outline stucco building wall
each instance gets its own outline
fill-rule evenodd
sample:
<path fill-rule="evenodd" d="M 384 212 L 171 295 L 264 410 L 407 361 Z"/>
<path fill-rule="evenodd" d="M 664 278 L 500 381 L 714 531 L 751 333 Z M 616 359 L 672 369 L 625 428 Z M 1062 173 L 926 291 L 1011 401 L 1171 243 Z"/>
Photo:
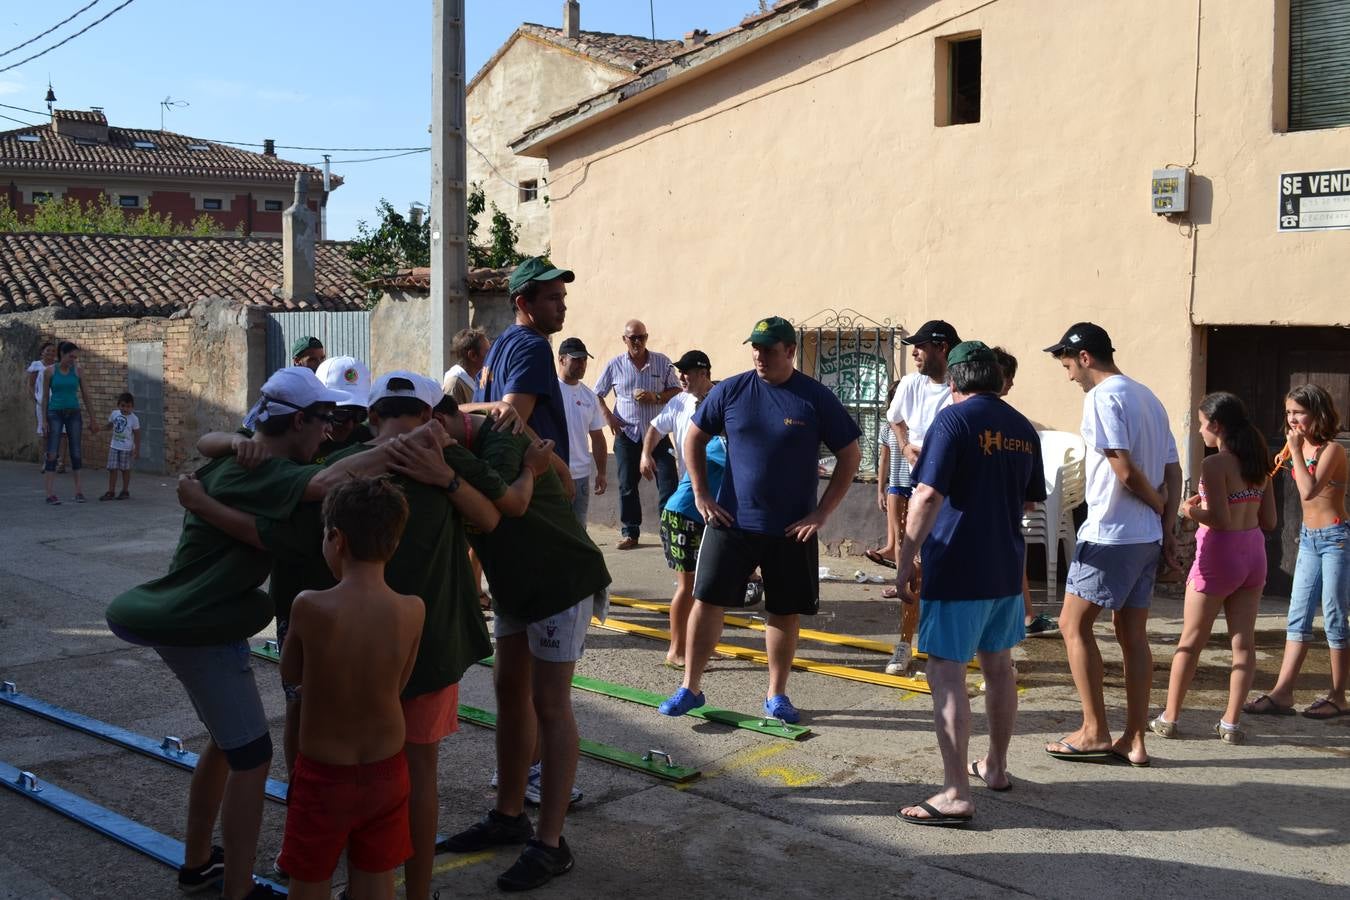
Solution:
<path fill-rule="evenodd" d="M 550 245 L 549 206 L 543 198 L 549 194 L 547 161 L 514 155 L 507 142 L 518 136 L 524 128 L 586 96 L 597 94 L 629 74 L 522 33 L 470 88 L 466 100 L 469 143 L 467 166 L 469 183 L 480 183 L 490 206 L 479 231 L 485 235 L 493 202 L 519 226 L 518 249 L 530 255 L 544 252 Z M 538 181 L 538 199 L 522 203 L 517 185 L 526 180 Z"/>
<path fill-rule="evenodd" d="M 1077 430 L 1082 395 L 1043 352 L 1074 320 L 1091 319 L 1111 330 L 1121 368 L 1152 387 L 1167 407 L 1178 438 L 1193 431 L 1192 408 L 1205 390 L 1201 323 L 1347 323 L 1344 278 L 1350 232 L 1276 233 L 1279 173 L 1347 166 L 1347 129 L 1285 134 L 1275 132 L 1277 27 L 1271 3 L 1206 2 L 1197 61 L 1196 3 L 1050 0 L 1035 4 L 948 2 L 859 3 L 696 79 L 666 89 L 548 147 L 554 260 L 576 270 L 565 332 L 604 348 L 630 316 L 642 316 L 659 350 L 676 353 L 695 345 L 710 353 L 718 377 L 749 367 L 744 338 L 756 318 L 773 313 L 804 321 L 820 310 L 848 308 L 913 329 L 928 318 L 947 318 L 966 336 L 1005 345 L 1023 361 L 1011 401 L 1044 427 Z M 982 103 L 978 124 L 935 126 L 936 40 L 975 31 L 982 33 Z M 1193 159 L 1193 214 L 1179 223 L 1152 215 L 1148 202 L 1151 171 Z"/>

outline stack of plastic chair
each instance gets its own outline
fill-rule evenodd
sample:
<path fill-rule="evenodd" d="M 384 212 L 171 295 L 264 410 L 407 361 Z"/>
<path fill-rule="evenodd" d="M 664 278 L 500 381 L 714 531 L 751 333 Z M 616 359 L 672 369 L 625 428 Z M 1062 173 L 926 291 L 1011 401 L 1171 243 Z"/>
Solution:
<path fill-rule="evenodd" d="M 1075 541 L 1073 510 L 1084 501 L 1085 493 L 1085 449 L 1080 435 L 1059 431 L 1040 431 L 1047 499 L 1022 517 L 1022 533 L 1027 544 L 1040 544 L 1045 548 L 1047 592 L 1053 594 L 1057 591 L 1058 555 L 1062 549 L 1066 562 L 1072 559 Z"/>

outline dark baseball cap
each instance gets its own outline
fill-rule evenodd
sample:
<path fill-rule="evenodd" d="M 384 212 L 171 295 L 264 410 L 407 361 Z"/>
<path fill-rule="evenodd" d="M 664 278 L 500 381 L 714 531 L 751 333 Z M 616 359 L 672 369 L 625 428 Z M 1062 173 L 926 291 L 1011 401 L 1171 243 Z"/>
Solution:
<path fill-rule="evenodd" d="M 949 366 L 973 362 L 990 362 L 997 363 L 997 356 L 983 341 L 972 340 L 957 344 L 949 353 L 947 360 Z"/>
<path fill-rule="evenodd" d="M 572 271 L 556 267 L 551 261 L 544 257 L 529 257 L 521 262 L 511 274 L 508 284 L 508 291 L 513 296 L 529 282 L 540 281 L 549 281 L 560 279 L 565 283 L 572 283 L 576 277 Z"/>
<path fill-rule="evenodd" d="M 296 358 L 310 350 L 317 349 L 323 349 L 323 345 L 316 337 L 310 336 L 302 336 L 293 342 L 291 349 L 291 358 Z"/>
<path fill-rule="evenodd" d="M 917 331 L 902 339 L 902 344 L 909 345 L 915 345 L 933 342 L 943 342 L 952 347 L 960 342 L 960 338 L 955 328 L 943 320 L 931 320 L 924 323 Z"/>
<path fill-rule="evenodd" d="M 775 343 L 796 344 L 797 340 L 797 333 L 795 328 L 787 319 L 776 316 L 772 316 L 759 320 L 756 324 L 750 335 L 743 343 L 751 343 L 755 345 L 770 345 Z"/>
<path fill-rule="evenodd" d="M 559 357 L 584 358 L 594 358 L 588 351 L 584 343 L 581 339 L 575 337 L 571 337 L 562 341 L 559 347 Z"/>
<path fill-rule="evenodd" d="M 700 350 L 689 350 L 673 363 L 673 366 L 680 371 L 686 371 L 691 369 L 700 368 L 710 370 L 711 364 L 707 354 Z"/>
<path fill-rule="evenodd" d="M 1045 348 L 1045 352 L 1058 356 L 1068 353 L 1076 353 L 1080 351 L 1086 351 L 1091 353 L 1114 352 L 1109 336 L 1105 329 L 1091 322 L 1080 322 L 1071 326 L 1057 343 Z"/>

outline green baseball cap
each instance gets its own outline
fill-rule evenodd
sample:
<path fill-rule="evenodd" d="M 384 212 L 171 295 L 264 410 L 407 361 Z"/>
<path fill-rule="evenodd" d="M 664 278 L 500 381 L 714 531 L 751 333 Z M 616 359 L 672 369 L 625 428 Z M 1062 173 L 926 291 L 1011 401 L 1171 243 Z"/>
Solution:
<path fill-rule="evenodd" d="M 572 283 L 576 277 L 572 271 L 556 267 L 549 259 L 541 257 L 528 257 L 520 263 L 511 275 L 508 284 L 508 292 L 513 296 L 528 283 L 538 281 L 542 282 L 560 279 L 565 283 Z"/>
<path fill-rule="evenodd" d="M 796 344 L 797 340 L 797 333 L 795 327 L 786 319 L 775 315 L 758 321 L 754 327 L 750 335 L 743 343 L 751 343 L 755 345 L 770 345 L 775 343 Z"/>
<path fill-rule="evenodd" d="M 997 363 L 997 357 L 991 348 L 981 341 L 973 340 L 957 344 L 950 352 L 947 360 L 948 366 L 972 362 L 990 362 Z"/>
<path fill-rule="evenodd" d="M 323 345 L 316 337 L 310 336 L 303 336 L 296 339 L 291 346 L 291 355 L 292 359 L 296 358 L 310 350 L 317 349 L 323 349 Z"/>

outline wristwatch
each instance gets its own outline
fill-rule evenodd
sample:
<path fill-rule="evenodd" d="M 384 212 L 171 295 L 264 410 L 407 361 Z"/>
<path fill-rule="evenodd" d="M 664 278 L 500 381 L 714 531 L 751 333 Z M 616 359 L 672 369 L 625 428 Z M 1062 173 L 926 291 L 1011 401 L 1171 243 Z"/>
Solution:
<path fill-rule="evenodd" d="M 448 494 L 454 494 L 461 486 L 461 480 L 456 472 L 453 476 L 451 481 L 446 485 L 445 490 Z"/>

